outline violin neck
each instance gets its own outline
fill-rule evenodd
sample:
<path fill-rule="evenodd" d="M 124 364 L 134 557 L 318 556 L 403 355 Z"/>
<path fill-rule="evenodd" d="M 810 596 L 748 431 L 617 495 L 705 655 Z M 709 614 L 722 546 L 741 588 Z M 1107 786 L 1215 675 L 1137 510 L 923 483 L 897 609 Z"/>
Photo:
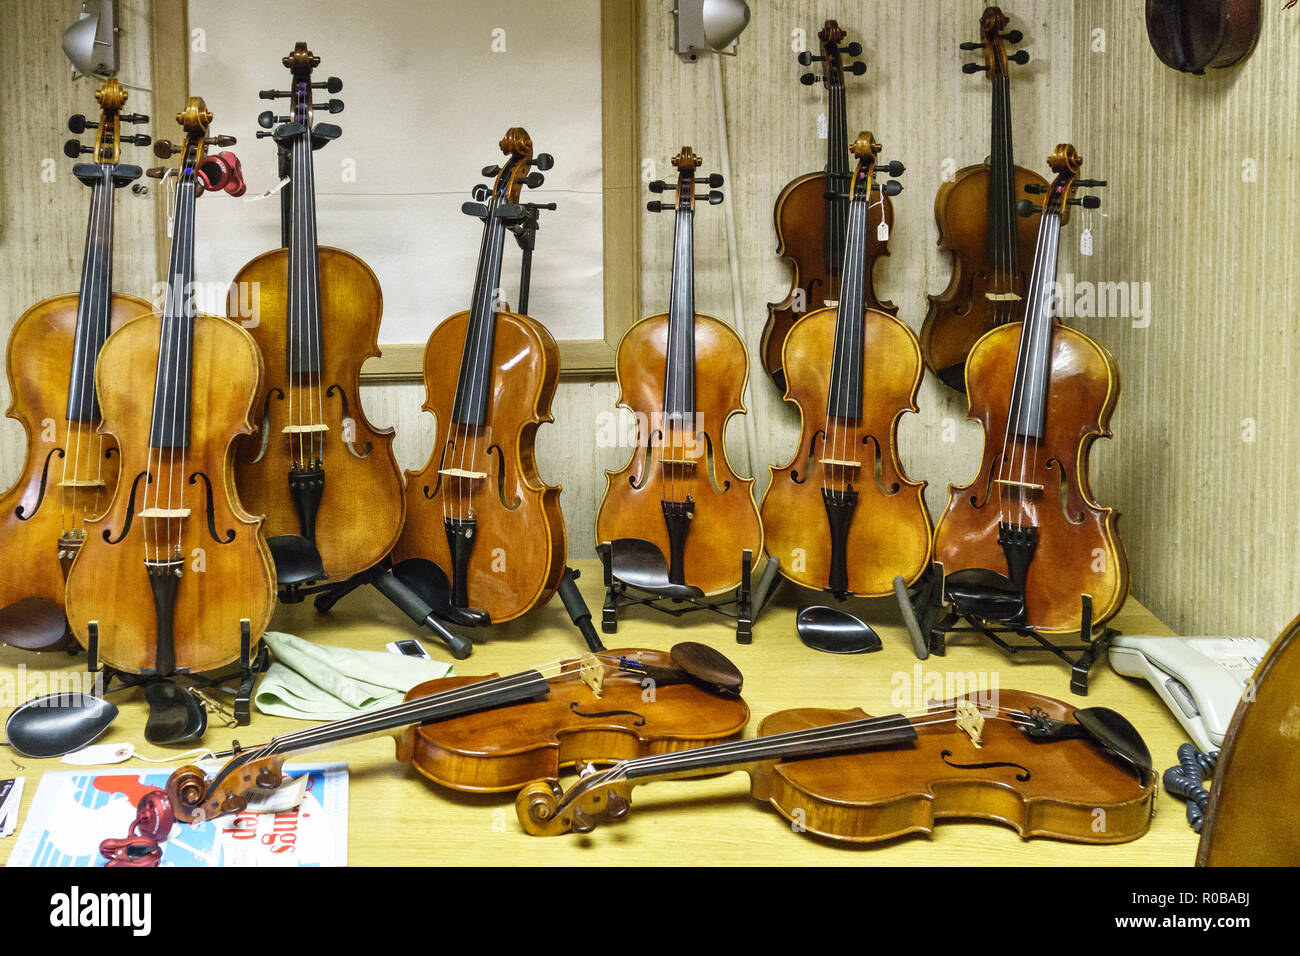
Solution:
<path fill-rule="evenodd" d="M 1055 302 L 1061 218 L 1059 210 L 1050 208 L 1045 204 L 1040 223 L 1035 260 L 1029 282 L 1006 433 L 1028 440 L 1037 440 L 1043 437 L 1051 370 L 1051 361 L 1055 323 Z"/>
<path fill-rule="evenodd" d="M 695 311 L 694 286 L 693 209 L 678 207 L 675 216 L 675 232 L 668 328 L 664 402 L 665 417 L 670 421 L 685 422 L 693 421 L 695 416 Z"/>
<path fill-rule="evenodd" d="M 850 190 L 851 172 L 847 131 L 845 89 L 843 83 L 828 84 L 827 149 L 826 175 L 824 256 L 828 274 L 832 277 L 831 292 L 836 288 L 833 279 L 840 267 L 844 251 L 850 202 L 847 197 Z"/>
<path fill-rule="evenodd" d="M 1015 169 L 1012 136 L 1009 77 L 996 76 L 991 79 L 992 91 L 992 112 L 988 191 L 987 195 L 988 211 L 987 255 L 990 263 L 1003 275 L 1014 275 L 1018 268 L 1018 218 L 1015 206 Z"/>
<path fill-rule="evenodd" d="M 190 381 L 191 377 L 194 315 L 194 235 L 196 187 L 193 163 L 186 163 L 176 188 L 171 249 L 165 302 L 162 311 L 160 339 L 151 424 L 150 446 L 156 448 L 183 448 L 189 445 L 190 415 Z"/>
<path fill-rule="evenodd" d="M 99 412 L 94 381 L 94 368 L 99 351 L 110 332 L 112 284 L 112 256 L 114 189 L 112 164 L 88 166 L 100 174 L 90 182 L 91 199 L 78 301 L 77 314 L 66 414 L 68 421 L 90 422 L 98 420 Z"/>
<path fill-rule="evenodd" d="M 867 274 L 867 233 L 870 195 L 856 196 L 849 206 L 847 230 L 845 234 L 842 274 L 837 310 L 836 328 L 828 400 L 828 416 L 856 421 L 861 417 L 863 385 L 865 315 Z"/>
<path fill-rule="evenodd" d="M 493 368 L 492 361 L 502 263 L 502 256 L 506 230 L 503 219 L 495 214 L 502 200 L 494 195 L 487 205 L 488 216 L 485 224 L 458 378 L 456 394 L 452 414 L 453 422 L 460 425 L 483 425 L 486 420 L 487 405 Z"/>
<path fill-rule="evenodd" d="M 292 195 L 288 208 L 290 212 L 288 235 L 289 259 L 289 297 L 286 360 L 289 375 L 319 375 L 322 370 L 322 325 L 321 321 L 313 151 L 309 118 L 304 114 L 300 119 L 307 131 L 294 138 L 290 150 L 290 188 Z M 295 83 L 306 84 L 308 79 L 296 79 Z"/>

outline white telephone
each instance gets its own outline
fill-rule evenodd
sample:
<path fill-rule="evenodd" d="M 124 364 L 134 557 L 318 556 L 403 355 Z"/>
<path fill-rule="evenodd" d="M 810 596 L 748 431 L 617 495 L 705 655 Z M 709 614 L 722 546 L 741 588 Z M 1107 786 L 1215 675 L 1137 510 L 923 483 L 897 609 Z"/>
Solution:
<path fill-rule="evenodd" d="M 1204 637 L 1164 637 L 1119 635 L 1115 637 L 1110 646 L 1109 661 L 1119 674 L 1147 679 L 1180 722 L 1198 748 L 1206 753 L 1221 749 L 1230 721 L 1247 683 L 1270 646 L 1268 641 L 1254 638 Z"/>

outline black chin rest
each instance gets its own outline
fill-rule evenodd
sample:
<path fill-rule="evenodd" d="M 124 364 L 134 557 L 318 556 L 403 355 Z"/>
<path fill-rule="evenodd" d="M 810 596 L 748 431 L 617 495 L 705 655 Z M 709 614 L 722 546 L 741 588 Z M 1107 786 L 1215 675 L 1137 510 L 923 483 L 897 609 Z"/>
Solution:
<path fill-rule="evenodd" d="M 307 584 L 325 577 L 321 556 L 315 546 L 308 538 L 295 534 L 284 534 L 267 538 L 267 543 L 272 555 L 275 566 L 278 585 L 282 587 Z"/>
<path fill-rule="evenodd" d="M 156 745 L 183 743 L 201 738 L 207 730 L 207 712 L 196 698 L 174 682 L 165 680 L 148 683 L 144 692 L 149 706 L 149 713 L 144 732 L 147 741 Z"/>
<path fill-rule="evenodd" d="M 625 584 L 666 598 L 684 600 L 701 598 L 705 595 L 702 590 L 694 586 L 673 584 L 669 579 L 668 561 L 661 550 L 653 543 L 643 539 L 625 538 L 611 541 L 611 571 L 614 577 Z"/>
<path fill-rule="evenodd" d="M 947 600 L 960 612 L 984 620 L 998 622 L 1012 622 L 1024 617 L 1024 596 L 1008 576 L 987 569 L 973 568 L 956 571 L 946 575 L 944 587 Z"/>
<path fill-rule="evenodd" d="M 31 596 L 0 609 L 0 641 L 15 647 L 31 651 L 69 650 L 77 646 L 69 633 L 64 611 L 52 602 L 40 597 Z"/>
<path fill-rule="evenodd" d="M 491 625 L 490 616 L 483 610 L 476 608 L 463 608 L 451 605 L 451 584 L 444 570 L 433 561 L 422 558 L 412 558 L 397 563 L 392 570 L 393 575 L 410 589 L 429 606 L 432 614 L 438 618 L 453 624 L 470 627 Z"/>

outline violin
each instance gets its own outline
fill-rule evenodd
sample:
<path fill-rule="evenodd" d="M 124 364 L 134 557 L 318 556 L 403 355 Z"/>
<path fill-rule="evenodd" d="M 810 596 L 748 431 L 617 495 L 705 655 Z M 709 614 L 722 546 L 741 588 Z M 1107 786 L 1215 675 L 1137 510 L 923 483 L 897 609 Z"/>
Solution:
<path fill-rule="evenodd" d="M 1145 15 L 1148 38 L 1159 59 L 1167 66 L 1183 72 L 1203 74 L 1207 68 L 1225 68 L 1244 60 L 1254 49 L 1259 39 L 1262 23 L 1260 0 L 1145 0 Z"/>
<path fill-rule="evenodd" d="M 846 33 L 834 20 L 827 20 L 818 35 L 821 53 L 817 57 L 806 51 L 799 54 L 799 64 L 806 66 L 818 61 L 823 64 L 821 77 L 809 71 L 800 77 L 805 86 L 821 81 L 828 101 L 827 113 L 826 164 L 822 171 L 806 173 L 789 182 L 777 197 L 774 214 L 779 256 L 792 263 L 794 282 L 790 292 L 782 302 L 768 304 L 768 317 L 761 338 L 760 353 L 764 369 L 782 392 L 786 387 L 782 350 L 787 336 L 798 320 L 838 300 L 849 207 L 848 197 L 851 175 L 846 116 L 845 74 L 863 75 L 867 66 L 861 61 L 846 64 L 843 59 L 861 56 L 862 46 L 857 41 L 845 45 Z M 896 315 L 898 306 L 878 300 L 871 277 L 878 257 L 888 255 L 888 241 L 894 218 L 889 196 L 877 196 L 867 213 L 866 264 L 862 282 L 869 309 Z M 893 169 L 902 172 L 901 163 Z"/>
<path fill-rule="evenodd" d="M 829 591 L 842 599 L 848 595 L 881 596 L 890 592 L 895 575 L 916 580 L 930 564 L 931 523 L 923 498 L 925 483 L 908 480 L 897 452 L 897 424 L 903 413 L 915 410 L 922 369 L 917 337 L 904 322 L 869 305 L 866 293 L 871 262 L 867 245 L 869 211 L 881 196 L 899 190 L 896 181 L 877 182 L 879 145 L 868 131 L 859 134 L 850 150 L 857 160 L 850 191 L 838 305 L 812 312 L 791 329 L 783 350 L 788 400 L 800 409 L 801 427 L 798 449 L 786 466 L 771 466 L 772 477 L 760 507 L 768 553 L 780 558 L 780 573 L 805 587 Z"/>
<path fill-rule="evenodd" d="M 560 583 L 567 551 L 566 531 L 559 503 L 560 487 L 543 484 L 535 464 L 535 433 L 542 423 L 552 421 L 550 409 L 560 370 L 559 350 L 549 331 L 535 319 L 503 309 L 499 296 L 503 246 L 507 230 L 523 220 L 529 209 L 519 201 L 522 187 L 538 188 L 554 161 L 548 153 L 534 155 L 532 140 L 524 129 L 511 127 L 499 143 L 506 161 L 483 172 L 496 178 L 492 187 L 474 191 L 480 202 L 466 203 L 462 210 L 483 220 L 483 236 L 470 309 L 447 318 L 429 336 L 424 355 L 425 409 L 436 417 L 435 442 L 427 465 L 406 475 L 407 520 L 392 555 L 395 561 L 425 558 L 448 574 L 452 608 L 477 610 L 496 623 L 512 620 L 550 599 Z"/>
<path fill-rule="evenodd" d="M 682 751 L 631 758 L 585 775 L 559 796 L 546 781 L 522 789 L 515 800 L 519 822 L 532 836 L 592 831 L 600 818 L 619 819 L 629 814 L 632 788 L 642 783 L 743 770 L 750 775 L 752 796 L 770 805 L 800 830 L 839 841 L 869 843 L 917 832 L 931 834 L 937 821 L 952 817 L 992 820 L 1015 828 L 1024 838 L 1044 837 L 1080 843 L 1107 844 L 1131 841 L 1147 832 L 1154 809 L 1156 785 L 1149 752 L 1140 735 L 1122 715 L 1105 708 L 1079 708 L 1030 692 L 1005 690 L 986 708 L 965 700 L 932 704 L 921 716 L 869 716 L 862 711 L 803 708 L 777 712 L 762 720 L 755 738 Z"/>
<path fill-rule="evenodd" d="M 194 246 L 196 198 L 203 192 L 237 190 L 241 183 L 232 159 L 213 164 L 208 144 L 233 145 L 233 138 L 210 135 L 212 116 L 201 98 L 192 97 L 177 118 L 185 133 L 183 145 L 160 140 L 154 147 L 158 157 L 181 156 L 174 173 L 175 209 L 166 296 L 160 312 L 129 320 L 102 345 L 95 382 L 103 415 L 103 431 L 118 442 L 122 478 L 103 514 L 86 520 L 86 536 L 69 570 L 66 595 L 68 618 L 77 641 L 88 648 L 94 630 L 97 659 L 121 672 L 152 676 L 213 671 L 239 659 L 244 630 L 250 647 L 256 645 L 269 621 L 275 598 L 275 574 L 259 519 L 244 510 L 232 479 L 232 447 L 235 439 L 253 431 L 249 417 L 262 369 L 260 353 L 248 332 L 233 322 L 195 312 Z"/>
<path fill-rule="evenodd" d="M 141 168 L 120 162 L 122 144 L 148 145 L 148 134 L 122 134 L 123 124 L 148 122 L 148 116 L 122 113 L 129 95 L 116 79 L 108 79 L 94 95 L 101 111 L 97 125 L 78 114 L 69 119 L 70 132 L 95 128 L 93 147 L 70 138 L 64 152 L 72 159 L 89 152 L 91 161 L 74 165 L 73 175 L 89 189 L 90 207 L 79 291 L 47 298 L 28 309 L 14 325 L 7 345 L 7 365 L 12 402 L 8 415 L 23 425 L 28 443 L 18 481 L 0 497 L 0 533 L 8 558 L 6 573 L 0 577 L 0 636 L 6 643 L 37 651 L 71 644 L 64 611 L 66 572 L 86 536 L 86 520 L 100 513 L 112 497 L 118 480 L 119 457 L 113 437 L 99 433 L 100 409 L 94 387 L 95 363 L 105 339 L 128 319 L 152 311 L 146 300 L 113 292 L 114 192 L 141 176 Z"/>
<path fill-rule="evenodd" d="M 441 786 L 465 792 L 511 792 L 539 779 L 557 783 L 561 770 L 584 761 L 610 761 L 716 743 L 738 737 L 748 722 L 749 709 L 739 694 L 744 681 L 728 658 L 702 644 L 682 643 L 668 652 L 628 649 L 584 655 L 504 677 L 449 677 L 426 682 L 409 691 L 403 704 L 276 737 L 264 746 L 233 749 L 225 766 L 210 777 L 192 765 L 176 769 L 166 787 L 176 819 L 192 823 L 243 810 L 282 784 L 284 762 L 294 755 L 350 739 L 396 731 L 397 758 Z"/>
<path fill-rule="evenodd" d="M 988 162 L 965 167 L 940 187 L 934 203 L 940 246 L 952 254 L 953 269 L 949 284 L 941 294 L 928 296 L 930 304 L 920 332 L 921 351 L 928 369 L 946 385 L 958 391 L 965 391 L 964 366 L 972 347 L 988 330 L 1010 323 L 1021 315 L 1037 233 L 1033 223 L 1017 215 L 1017 198 L 1047 185 L 1041 176 L 1014 163 L 1009 63 L 1026 64 L 1030 54 L 1024 49 L 1008 56 L 1005 43 L 1019 44 L 1024 37 L 1019 30 L 1003 33 L 1010 21 L 998 7 L 988 7 L 980 18 L 981 41 L 962 44 L 962 50 L 982 50 L 984 63 L 965 63 L 964 73 L 988 72 L 992 96 L 991 142 Z"/>
<path fill-rule="evenodd" d="M 1054 306 L 1060 233 L 1072 205 L 1098 206 L 1098 197 L 1074 198 L 1076 188 L 1104 186 L 1105 182 L 1079 179 L 1082 159 L 1072 145 L 1063 143 L 1047 161 L 1056 177 L 1047 191 L 1040 218 L 1037 255 L 1026 294 L 1022 320 L 993 329 L 976 344 L 965 367 L 970 406 L 966 418 L 979 422 L 985 434 L 981 465 L 971 484 L 950 487 L 949 502 L 934 531 L 934 559 L 948 571 L 978 569 L 1007 573 L 1016 593 L 1024 598 L 1016 621 L 1043 632 L 1072 633 L 1080 630 L 1081 595 L 1092 595 L 1094 623 L 1102 624 L 1120 611 L 1129 590 L 1128 557 L 1117 532 L 1118 511 L 1097 505 L 1090 489 L 1088 458 L 1092 443 L 1111 434 L 1108 427 L 1120 390 L 1119 368 L 1113 356 L 1094 339 L 1057 323 Z"/>
<path fill-rule="evenodd" d="M 752 493 L 753 478 L 741 479 L 734 474 L 725 451 L 726 425 L 731 416 L 743 411 L 743 392 L 748 375 L 748 352 L 738 334 L 722 320 L 695 312 L 693 224 L 698 184 L 706 184 L 709 204 L 721 203 L 720 176 L 697 177 L 701 159 L 688 145 L 671 161 L 678 172 L 674 202 L 650 201 L 647 207 L 651 212 L 675 212 L 674 250 L 669 311 L 641 319 L 624 334 L 617 351 L 616 370 L 620 387 L 619 404 L 633 411 L 638 424 L 637 446 L 625 468 L 606 472 L 607 483 L 596 521 L 596 544 L 631 538 L 650 541 L 666 556 L 670 583 L 698 587 L 707 596 L 732 590 L 741 582 L 741 552 L 759 553 L 764 535 Z M 661 194 L 673 187 L 662 180 L 650 183 L 650 191 Z"/>
<path fill-rule="evenodd" d="M 382 304 L 381 288 L 372 270 L 352 252 L 317 245 L 313 151 L 341 135 L 337 126 L 313 121 L 317 109 L 337 112 L 343 105 L 336 98 L 318 106 L 312 102 L 315 88 L 342 89 L 336 78 L 314 83 L 311 76 L 320 61 L 301 41 L 282 62 L 292 73 L 291 91 L 265 91 L 291 100 L 288 117 L 264 113 L 259 121 L 274 125 L 274 139 L 288 153 L 290 172 L 286 247 L 263 253 L 242 267 L 232 283 L 227 313 L 234 321 L 251 306 L 257 322 L 245 322 L 265 359 L 265 371 L 255 403 L 257 432 L 236 446 L 235 482 L 248 509 L 265 516 L 265 530 L 283 584 L 301 584 L 318 577 L 343 578 L 379 564 L 395 544 L 405 513 L 402 480 L 392 448 L 393 429 L 376 429 L 367 419 L 360 401 L 360 369 L 366 359 L 380 354 L 377 340 Z"/>

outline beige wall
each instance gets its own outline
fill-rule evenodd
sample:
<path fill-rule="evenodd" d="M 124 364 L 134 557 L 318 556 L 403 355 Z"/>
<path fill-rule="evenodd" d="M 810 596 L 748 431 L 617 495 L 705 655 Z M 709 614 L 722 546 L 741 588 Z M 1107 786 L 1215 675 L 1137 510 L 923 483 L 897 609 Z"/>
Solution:
<path fill-rule="evenodd" d="M 1078 221 L 1070 225 L 1061 269 L 1087 280 L 1151 281 L 1154 311 L 1150 328 L 1134 329 L 1128 320 L 1079 320 L 1080 325 L 1117 353 L 1126 379 L 1112 440 L 1096 448 L 1095 486 L 1100 500 L 1125 511 L 1121 528 L 1133 556 L 1135 594 L 1183 633 L 1275 634 L 1300 605 L 1300 587 L 1287 575 L 1299 511 L 1286 390 L 1299 363 L 1287 219 L 1294 192 L 1288 158 L 1296 124 L 1291 94 L 1300 84 L 1288 41 L 1296 23 L 1271 9 L 1262 46 L 1242 68 L 1209 78 L 1182 77 L 1160 65 L 1147 45 L 1138 6 L 1118 0 L 1027 0 L 1006 6 L 1034 59 L 1012 73 L 1017 160 L 1038 170 L 1055 143 L 1071 139 L 1085 157 L 1085 173 L 1110 179 L 1101 216 L 1093 216 L 1096 256 L 1077 256 Z M 756 344 L 769 302 L 785 295 L 789 271 L 776 257 L 771 204 L 785 182 L 824 163 L 823 143 L 813 135 L 819 93 L 798 83 L 791 31 L 805 29 L 812 49 L 820 22 L 833 15 L 866 47 L 867 75 L 849 79 L 849 134 L 868 128 L 908 170 L 896 208 L 892 255 L 877 271 L 878 291 L 899 305 L 901 318 L 919 329 L 928 293 L 943 290 L 950 266 L 937 247 L 932 204 L 944 167 L 981 161 L 988 152 L 988 84 L 960 72 L 959 42 L 974 39 L 983 0 L 912 0 L 906 3 L 757 2 L 738 58 L 723 61 L 733 179 L 724 189 L 736 215 L 747 328 Z M 49 155 L 66 178 L 59 126 L 70 112 L 87 110 L 88 85 L 69 86 L 56 39 L 71 15 L 66 3 L 2 1 L 10 28 L 0 35 L 4 80 L 0 85 L 0 188 L 3 328 L 37 298 L 76 287 L 85 201 L 66 181 L 39 183 L 39 160 Z M 665 176 L 671 154 L 689 142 L 714 171 L 718 155 L 709 64 L 684 65 L 669 51 L 671 25 L 666 3 L 641 3 L 641 151 Z M 565 380 L 554 401 L 555 422 L 538 435 L 543 476 L 562 483 L 572 551 L 587 556 L 605 468 L 620 467 L 628 452 L 595 444 L 600 417 L 614 407 L 614 382 Z M 979 428 L 962 420 L 965 405 L 927 377 L 914 414 L 901 427 L 902 454 L 911 475 L 930 481 L 926 499 L 935 513 L 945 504 L 947 482 L 967 479 L 979 457 Z M 423 463 L 431 441 L 421 385 L 367 386 L 362 394 L 372 420 L 398 428 L 398 458 L 409 468 Z M 733 318 L 722 210 L 705 206 L 697 216 L 697 301 L 699 310 Z M 769 463 L 787 458 L 795 438 L 796 417 L 761 375 L 750 382 L 761 490 Z M 124 197 L 119 204 L 118 286 L 127 291 L 151 286 L 151 244 L 127 238 L 150 235 L 150 201 Z M 644 309 L 658 311 L 667 302 L 671 232 L 665 217 L 642 214 Z M 128 63 L 141 78 L 148 73 L 142 0 L 122 0 Z M 0 481 L 13 479 L 21 453 L 21 428 L 0 422 Z M 734 422 L 728 440 L 734 462 L 744 468 L 745 429 Z M 1106 29 L 1106 53 L 1090 53 L 1093 27 Z M 536 268 L 561 251 L 541 237 Z M 1241 163 L 1256 160 L 1258 182 L 1241 183 Z M 1255 442 L 1241 440 L 1246 419 L 1254 420 Z M 150 112 L 145 96 L 133 93 L 132 108 Z M 464 304 L 447 301 L 431 308 L 448 314 Z"/>

